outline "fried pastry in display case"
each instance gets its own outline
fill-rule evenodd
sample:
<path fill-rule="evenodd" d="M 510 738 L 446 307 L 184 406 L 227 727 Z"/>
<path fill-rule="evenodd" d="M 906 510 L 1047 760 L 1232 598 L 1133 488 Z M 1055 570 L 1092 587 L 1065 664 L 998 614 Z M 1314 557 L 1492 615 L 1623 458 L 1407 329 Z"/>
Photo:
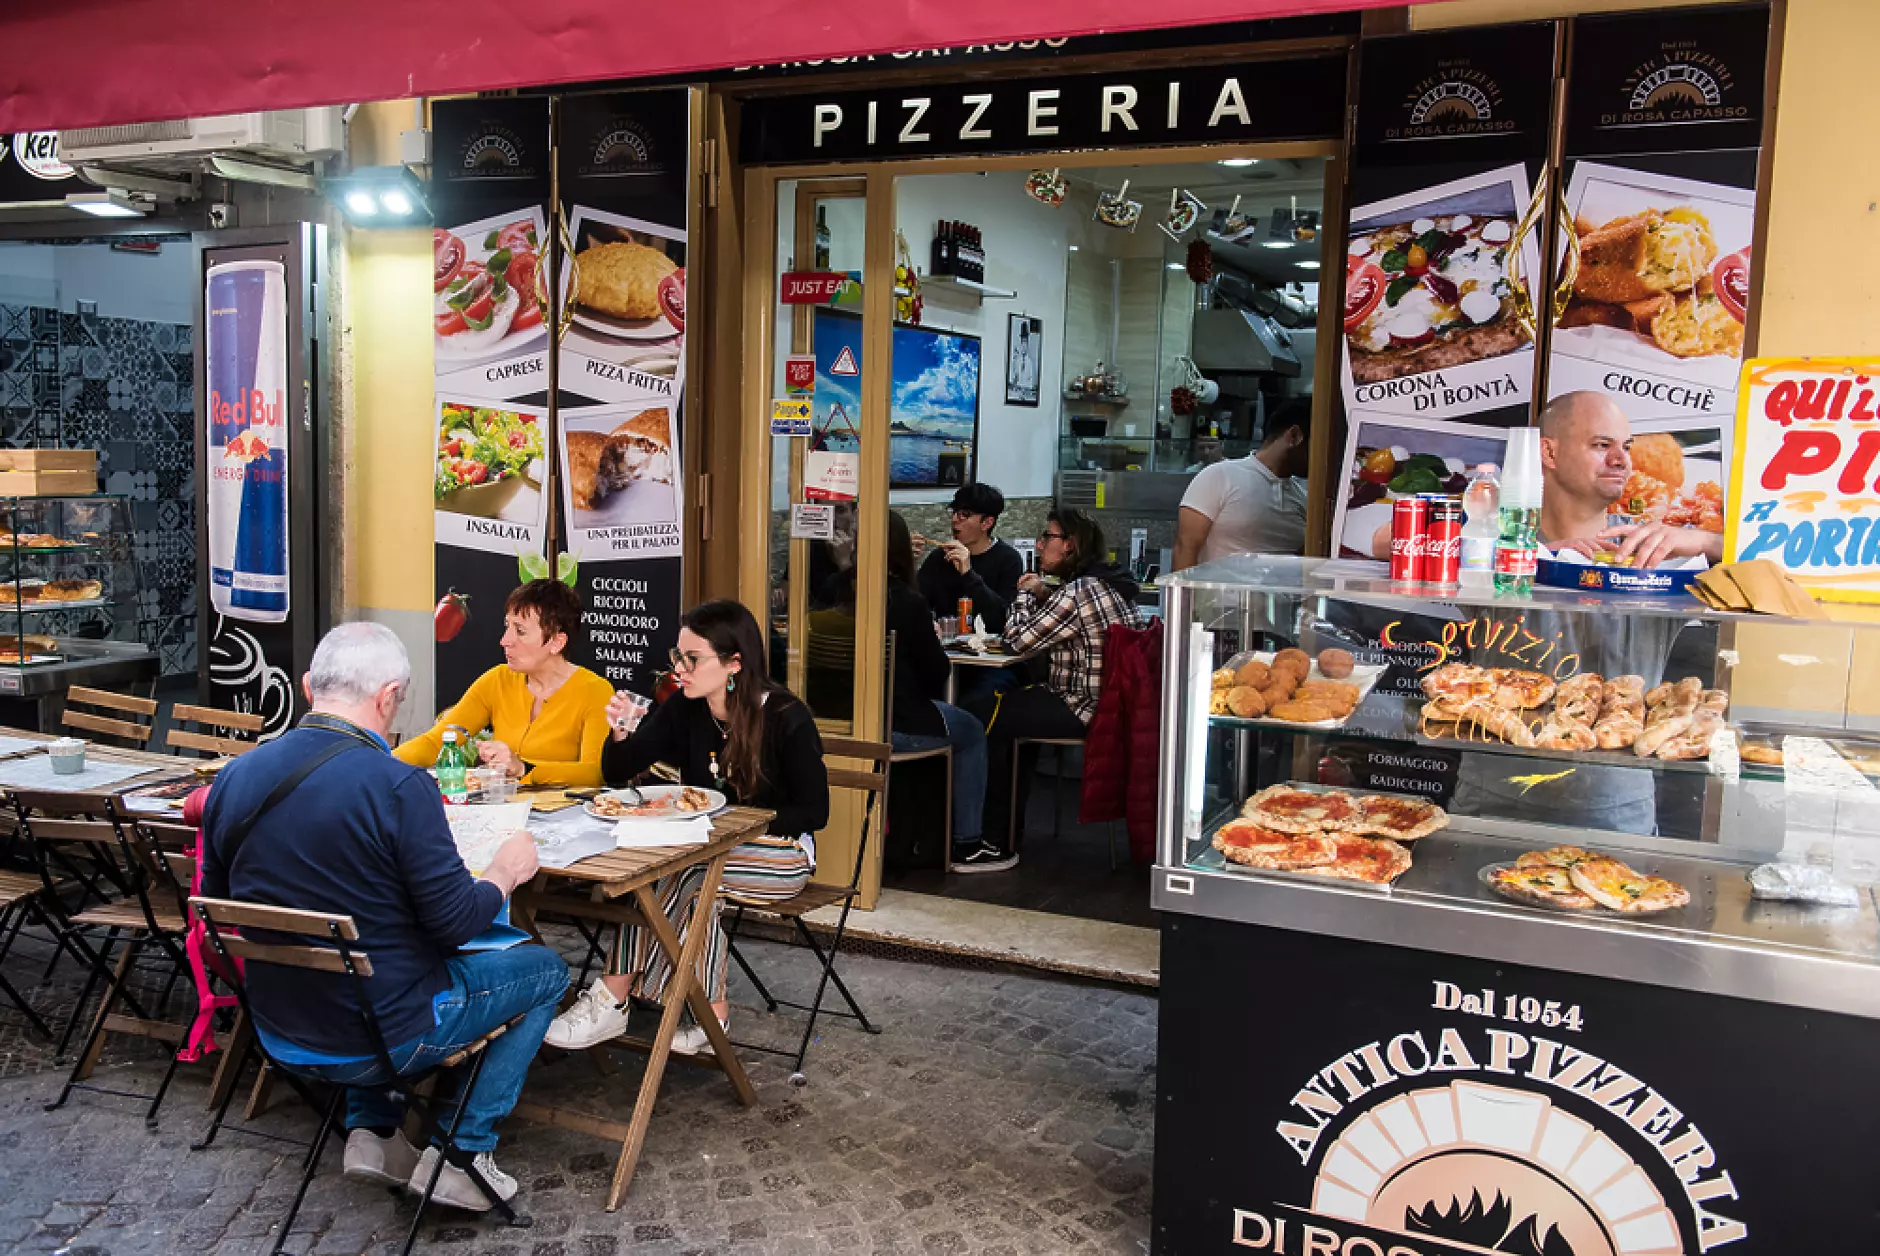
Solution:
<path fill-rule="evenodd" d="M 0 497 L 0 642 L 0 696 L 30 697 L 63 690 L 73 684 L 125 688 L 155 676 L 156 656 L 138 640 L 140 572 L 134 551 L 134 530 L 129 499 L 116 495 L 45 497 Z"/>
<path fill-rule="evenodd" d="M 1868 1250 L 1880 1241 L 1869 1185 L 1871 1121 L 1846 1131 L 1796 1113 L 1880 1110 L 1880 1082 L 1850 1079 L 1847 1062 L 1880 1050 L 1880 717 L 1864 716 L 1880 624 L 1714 613 L 1687 594 L 1630 596 L 1538 588 L 1529 596 L 1413 589 L 1363 564 L 1241 555 L 1165 579 L 1158 858 L 1150 880 L 1160 923 L 1155 1228 L 1167 1250 L 1200 1251 L 1637 1252 Z M 1335 719 L 1288 722 L 1265 700 L 1277 673 L 1293 690 L 1344 670 L 1362 691 Z"/>

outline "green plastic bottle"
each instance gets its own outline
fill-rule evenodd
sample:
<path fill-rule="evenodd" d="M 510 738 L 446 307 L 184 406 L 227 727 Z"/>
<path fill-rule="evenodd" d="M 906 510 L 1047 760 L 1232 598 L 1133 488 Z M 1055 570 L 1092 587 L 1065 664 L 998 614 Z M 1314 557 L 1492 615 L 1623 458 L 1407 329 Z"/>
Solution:
<path fill-rule="evenodd" d="M 447 729 L 443 735 L 443 742 L 435 767 L 440 790 L 446 804 L 465 804 L 468 800 L 468 780 L 469 754 L 455 729 Z"/>

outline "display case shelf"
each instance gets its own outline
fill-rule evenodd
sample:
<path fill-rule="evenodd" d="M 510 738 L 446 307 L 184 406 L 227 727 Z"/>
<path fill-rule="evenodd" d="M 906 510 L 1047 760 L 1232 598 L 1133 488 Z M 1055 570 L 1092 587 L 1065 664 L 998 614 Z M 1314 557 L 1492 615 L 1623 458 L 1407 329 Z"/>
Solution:
<path fill-rule="evenodd" d="M 950 275 L 922 275 L 921 280 L 922 291 L 952 292 L 976 300 L 1016 300 L 1018 292 Z"/>

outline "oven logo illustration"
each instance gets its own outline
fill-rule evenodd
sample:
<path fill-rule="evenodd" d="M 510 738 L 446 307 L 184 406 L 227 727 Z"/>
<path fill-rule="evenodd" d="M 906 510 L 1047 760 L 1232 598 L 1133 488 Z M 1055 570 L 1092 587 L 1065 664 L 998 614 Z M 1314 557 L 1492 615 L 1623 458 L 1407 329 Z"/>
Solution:
<path fill-rule="evenodd" d="M 597 135 L 589 153 L 588 160 L 578 172 L 582 177 L 596 178 L 649 176 L 665 174 L 666 166 L 646 128 L 638 121 L 629 117 L 616 117 Z"/>
<path fill-rule="evenodd" d="M 1724 60 L 1686 41 L 1667 45 L 1664 50 L 1639 65 L 1620 85 L 1625 104 L 1621 112 L 1601 114 L 1601 126 L 1623 128 L 1645 126 L 1706 123 L 1747 119 L 1751 114 L 1748 105 L 1729 103 L 1735 86 L 1735 77 Z"/>
<path fill-rule="evenodd" d="M 1448 58 L 1437 63 L 1437 69 L 1414 84 L 1405 95 L 1402 103 L 1404 122 L 1385 131 L 1386 140 L 1448 138 L 1511 133 L 1515 127 L 1513 120 L 1499 116 L 1504 96 L 1497 80 L 1472 64 L 1468 58 Z"/>
<path fill-rule="evenodd" d="M 1727 1215 L 1738 1190 L 1705 1135 L 1664 1094 L 1611 1062 L 1563 1042 L 1512 1029 L 1443 1029 L 1433 1040 L 1420 1030 L 1366 1044 L 1334 1060 L 1304 1083 L 1275 1131 L 1315 1173 L 1310 1206 L 1233 1210 L 1233 1246 L 1285 1256 L 1338 1252 L 1386 1256 L 1444 1256 L 1488 1252 L 1527 1256 L 1679 1256 L 1688 1251 L 1708 1252 L 1747 1238 L 1747 1227 Z M 1492 990 L 1470 994 L 1438 982 L 1438 1002 L 1464 1012 L 1498 1007 Z M 1592 1122 L 1565 1109 L 1549 1092 L 1571 1094 L 1598 1113 Z M 1654 1156 L 1662 1162 L 1657 1181 L 1645 1166 Z M 1682 1186 L 1668 1198 L 1659 1181 Z"/>
<path fill-rule="evenodd" d="M 491 179 L 527 179 L 536 177 L 536 170 L 525 162 L 526 145 L 520 136 L 506 126 L 491 124 L 471 134 L 462 144 L 458 178 Z"/>

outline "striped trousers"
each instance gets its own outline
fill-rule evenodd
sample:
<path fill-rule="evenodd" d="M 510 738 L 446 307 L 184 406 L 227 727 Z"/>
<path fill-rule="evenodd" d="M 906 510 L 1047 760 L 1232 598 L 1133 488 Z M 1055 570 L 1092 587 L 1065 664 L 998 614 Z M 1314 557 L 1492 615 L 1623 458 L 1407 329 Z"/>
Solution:
<path fill-rule="evenodd" d="M 710 909 L 711 935 L 699 959 L 699 978 L 708 999 L 714 1003 L 725 999 L 729 953 L 728 940 L 719 921 L 724 897 L 751 903 L 782 902 L 803 890 L 815 868 L 801 838 L 765 835 L 737 845 L 726 859 L 719 892 Z M 623 929 L 616 945 L 614 971 L 639 975 L 639 996 L 662 1002 L 673 972 L 672 963 L 649 928 Z M 689 932 L 693 908 L 708 868 L 702 863 L 655 883 L 660 907 L 683 945 Z"/>

